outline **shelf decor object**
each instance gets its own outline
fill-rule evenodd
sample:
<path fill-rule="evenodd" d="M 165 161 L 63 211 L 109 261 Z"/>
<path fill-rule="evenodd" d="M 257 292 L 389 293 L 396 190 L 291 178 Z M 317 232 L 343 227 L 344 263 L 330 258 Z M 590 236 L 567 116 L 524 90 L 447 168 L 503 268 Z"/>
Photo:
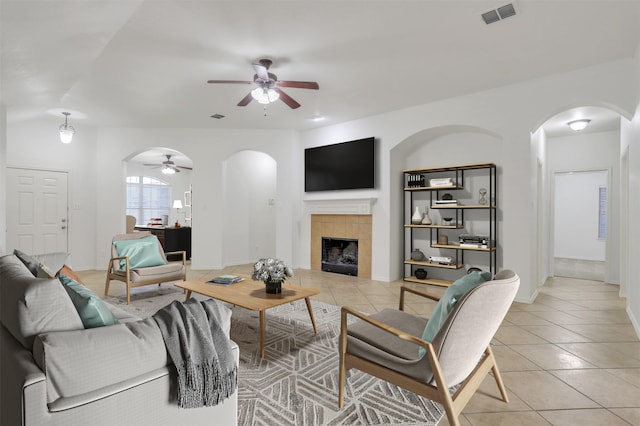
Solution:
<path fill-rule="evenodd" d="M 422 219 L 421 224 L 424 225 L 431 225 L 432 223 L 432 221 L 429 215 L 428 210 L 429 209 L 425 208 L 425 213 L 423 218 Z"/>
<path fill-rule="evenodd" d="M 422 216 L 419 210 L 418 206 L 416 206 L 415 209 L 414 213 L 411 219 L 411 222 L 414 224 L 420 224 L 422 221 Z"/>
<path fill-rule="evenodd" d="M 404 205 L 403 209 L 404 227 L 404 281 L 443 286 L 449 286 L 470 267 L 479 267 L 493 274 L 497 273 L 497 254 L 499 245 L 497 235 L 497 166 L 491 162 L 474 164 L 405 170 L 403 174 Z M 428 246 L 424 253 L 414 247 L 417 242 L 424 243 L 425 232 Z M 428 205 L 435 216 L 430 215 L 428 209 L 421 216 L 419 206 Z M 468 262 L 464 261 L 467 252 Z"/>

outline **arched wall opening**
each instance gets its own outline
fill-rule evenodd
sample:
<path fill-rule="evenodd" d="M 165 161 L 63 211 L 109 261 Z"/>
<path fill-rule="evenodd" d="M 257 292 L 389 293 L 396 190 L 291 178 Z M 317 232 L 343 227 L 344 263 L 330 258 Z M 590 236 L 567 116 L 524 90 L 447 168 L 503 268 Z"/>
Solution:
<path fill-rule="evenodd" d="M 223 216 L 222 236 L 223 242 L 223 266 L 251 263 L 263 257 L 276 257 L 276 203 L 277 181 L 277 163 L 274 158 L 262 152 L 247 150 L 235 153 L 223 162 L 223 199 L 220 204 L 224 211 Z"/>
<path fill-rule="evenodd" d="M 495 163 L 497 167 L 497 193 L 499 201 L 502 174 L 499 167 L 504 162 L 502 152 L 503 140 L 500 135 L 487 129 L 465 125 L 446 125 L 422 130 L 410 136 L 391 149 L 390 156 L 390 175 L 397 178 L 392 180 L 390 192 L 391 208 L 391 222 L 397 230 L 392 229 L 390 241 L 392 246 L 390 267 L 391 277 L 401 278 L 404 274 L 404 261 L 407 248 L 403 230 L 406 220 L 403 216 L 404 193 L 403 170 L 421 168 L 427 168 L 482 163 Z M 498 237 L 501 231 L 502 208 L 499 204 L 497 212 Z M 498 240 L 497 267 L 502 269 L 502 256 L 500 243 Z"/>
<path fill-rule="evenodd" d="M 187 155 L 174 149 L 166 147 L 150 147 L 132 152 L 123 159 L 124 176 L 123 181 L 129 176 L 144 176 L 151 177 L 166 183 L 170 186 L 169 212 L 166 225 L 172 225 L 178 223 L 182 226 L 192 226 L 192 216 L 188 192 L 191 192 L 192 161 Z M 173 174 L 166 174 L 162 172 L 163 161 L 167 161 L 167 154 L 178 167 L 179 171 Z M 137 225 L 146 225 L 150 223 L 150 217 L 140 220 Z M 174 200 L 180 200 L 183 206 L 179 209 L 173 208 Z M 124 201 L 126 209 L 126 197 Z"/>
<path fill-rule="evenodd" d="M 538 285 L 543 285 L 547 277 L 558 276 L 595 280 L 621 285 L 620 293 L 624 294 L 626 286 L 625 274 L 621 272 L 628 269 L 628 261 L 624 247 L 628 244 L 623 237 L 628 231 L 628 214 L 622 203 L 626 196 L 622 191 L 628 181 L 628 173 L 621 168 L 622 158 L 620 128 L 621 120 L 627 120 L 629 115 L 620 108 L 604 103 L 559 108 L 543 120 L 532 136 L 532 154 L 538 165 L 538 178 L 533 180 L 533 193 L 537 195 L 536 269 L 539 277 Z M 578 118 L 591 119 L 587 128 L 579 132 L 571 131 L 566 123 Z M 606 240 L 600 235 L 598 221 L 594 222 L 603 209 L 606 213 Z M 575 214 L 565 204 L 570 201 L 583 205 L 581 214 Z M 592 179 L 594 175 L 605 176 L 606 183 L 596 185 Z M 604 186 L 606 196 L 604 208 L 600 196 Z M 587 245 L 592 249 L 586 250 Z"/>

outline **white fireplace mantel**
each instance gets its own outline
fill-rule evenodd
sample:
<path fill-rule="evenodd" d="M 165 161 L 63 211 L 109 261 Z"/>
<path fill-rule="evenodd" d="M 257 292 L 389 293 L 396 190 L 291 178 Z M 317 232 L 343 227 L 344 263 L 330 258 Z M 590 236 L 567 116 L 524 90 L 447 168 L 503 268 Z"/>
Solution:
<path fill-rule="evenodd" d="M 311 200 L 304 200 L 305 212 L 309 214 L 371 214 L 372 206 L 377 200 L 377 198 L 355 198 L 350 199 L 333 199 Z"/>

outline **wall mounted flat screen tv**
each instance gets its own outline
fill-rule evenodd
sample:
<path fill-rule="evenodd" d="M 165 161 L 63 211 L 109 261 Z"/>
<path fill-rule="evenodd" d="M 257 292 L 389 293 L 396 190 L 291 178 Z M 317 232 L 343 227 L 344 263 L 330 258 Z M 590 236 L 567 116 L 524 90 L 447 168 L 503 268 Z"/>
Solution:
<path fill-rule="evenodd" d="M 305 192 L 356 189 L 375 189 L 375 150 L 374 137 L 361 139 L 335 144 L 305 149 Z"/>

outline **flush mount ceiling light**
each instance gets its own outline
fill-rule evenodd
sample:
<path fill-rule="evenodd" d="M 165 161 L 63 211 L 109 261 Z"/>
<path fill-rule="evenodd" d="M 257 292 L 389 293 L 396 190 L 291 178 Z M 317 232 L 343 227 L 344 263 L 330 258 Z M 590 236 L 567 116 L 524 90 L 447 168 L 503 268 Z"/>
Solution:
<path fill-rule="evenodd" d="M 67 144 L 71 142 L 74 134 L 75 134 L 75 129 L 70 125 L 68 125 L 68 116 L 71 114 L 68 112 L 61 112 L 65 117 L 65 123 L 60 125 L 59 130 L 60 138 L 61 142 Z"/>
<path fill-rule="evenodd" d="M 251 93 L 252 97 L 261 104 L 268 104 L 274 102 L 278 100 L 280 96 L 278 92 L 271 88 L 264 87 L 260 87 L 255 89 Z"/>
<path fill-rule="evenodd" d="M 573 130 L 577 132 L 582 130 L 586 128 L 590 122 L 592 120 L 588 119 L 580 119 L 578 120 L 574 120 L 567 123 L 568 126 Z"/>

